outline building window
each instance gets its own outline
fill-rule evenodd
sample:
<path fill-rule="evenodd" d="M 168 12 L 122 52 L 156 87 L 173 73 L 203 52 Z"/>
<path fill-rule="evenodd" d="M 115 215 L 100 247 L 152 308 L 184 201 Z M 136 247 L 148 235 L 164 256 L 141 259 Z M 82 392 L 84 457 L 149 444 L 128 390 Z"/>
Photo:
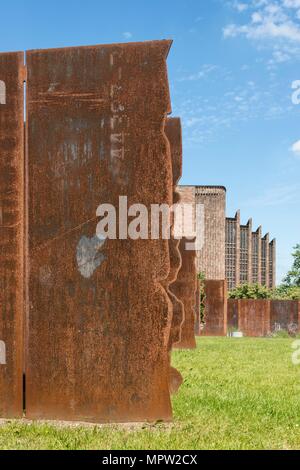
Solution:
<path fill-rule="evenodd" d="M 262 242 L 261 255 L 261 281 L 262 285 L 266 286 L 266 272 L 267 268 L 266 263 L 266 256 L 267 252 L 266 245 L 266 240 L 262 239 L 261 244 Z"/>
<path fill-rule="evenodd" d="M 225 258 L 226 268 L 226 277 L 228 284 L 229 290 L 232 290 L 236 285 L 236 236 L 237 238 L 236 229 L 236 220 L 226 219 L 226 254 Z"/>
<path fill-rule="evenodd" d="M 253 233 L 252 236 L 252 283 L 258 283 L 259 279 L 258 280 L 259 264 L 259 238 L 257 233 Z"/>
<path fill-rule="evenodd" d="M 240 247 L 241 245 L 240 256 L 240 284 L 244 284 L 248 282 L 248 227 L 241 227 L 241 238 L 240 243 L 241 241 Z"/>
<path fill-rule="evenodd" d="M 272 288 L 273 286 L 274 281 L 273 276 L 273 261 L 274 263 L 273 256 L 273 247 L 271 243 L 269 253 L 269 287 Z"/>

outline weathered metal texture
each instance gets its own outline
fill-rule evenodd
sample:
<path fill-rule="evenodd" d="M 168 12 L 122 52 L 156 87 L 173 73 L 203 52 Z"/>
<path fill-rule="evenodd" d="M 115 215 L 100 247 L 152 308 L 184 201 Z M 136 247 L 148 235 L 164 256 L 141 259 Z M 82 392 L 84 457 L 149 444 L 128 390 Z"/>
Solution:
<path fill-rule="evenodd" d="M 205 325 L 202 334 L 204 336 L 225 336 L 227 333 L 227 283 L 225 280 L 221 281 L 217 280 L 205 280 Z"/>
<path fill-rule="evenodd" d="M 234 331 L 238 329 L 239 315 L 239 303 L 238 299 L 228 299 L 227 312 L 227 320 L 228 330 L 230 330 Z"/>
<path fill-rule="evenodd" d="M 28 259 L 30 270 L 28 298 L 27 395 L 27 418 L 82 420 L 93 422 L 116 422 L 170 420 L 172 416 L 169 388 L 169 340 L 172 316 L 172 305 L 162 283 L 169 275 L 170 261 L 168 240 L 107 240 L 103 243 L 95 236 L 98 219 L 95 214 L 98 206 L 105 203 L 118 207 L 119 196 L 128 195 L 128 207 L 136 203 L 143 204 L 150 210 L 150 204 L 172 204 L 172 165 L 169 145 L 164 130 L 165 119 L 170 108 L 166 61 L 171 41 L 150 42 L 27 52 L 28 82 L 27 104 L 28 110 L 29 209 L 29 246 Z"/>
<path fill-rule="evenodd" d="M 181 335 L 181 329 L 184 319 L 184 307 L 182 301 L 178 299 L 172 289 L 172 286 L 177 278 L 182 265 L 182 260 L 179 248 L 180 240 L 175 240 L 173 232 L 169 241 L 170 259 L 170 273 L 165 283 L 165 287 L 167 291 L 173 307 L 173 311 L 170 336 L 169 341 L 169 346 L 170 354 L 174 344 L 180 341 Z M 173 184 L 173 204 L 179 203 L 180 196 L 177 190 L 177 185 L 182 175 L 182 135 L 181 122 L 179 118 L 169 118 L 166 122 L 165 132 L 170 144 L 172 162 Z M 172 367 L 170 368 L 170 393 L 176 393 L 183 382 L 183 379 L 179 371 Z"/>
<path fill-rule="evenodd" d="M 23 227 L 24 213 L 23 198 L 24 132 L 23 88 L 24 74 L 24 54 L 20 53 L 0 53 L 0 60 L 0 417 L 5 418 L 21 417 L 23 412 L 22 388 L 23 376 L 23 331 L 22 327 L 23 317 Z"/>
<path fill-rule="evenodd" d="M 181 328 L 181 338 L 178 343 L 174 344 L 174 348 L 179 349 L 196 349 L 195 328 L 195 305 L 197 284 L 196 286 L 197 279 L 196 266 L 196 252 L 192 250 L 186 250 L 186 243 L 189 243 L 186 238 L 182 238 L 179 246 L 182 259 L 182 265 L 176 281 L 172 286 L 172 290 L 177 298 L 181 300 L 184 306 L 184 321 Z"/>
<path fill-rule="evenodd" d="M 254 337 L 263 337 L 270 333 L 270 300 L 261 300 L 243 299 L 239 301 L 239 331 L 243 332 L 245 336 Z"/>
<path fill-rule="evenodd" d="M 287 300 L 273 300 L 270 307 L 271 309 L 270 313 L 271 319 L 271 330 L 273 331 L 277 329 L 289 330 L 290 331 L 292 330 L 299 331 L 300 327 L 299 322 L 299 315 L 300 311 L 299 306 L 300 305 L 299 301 Z"/>
<path fill-rule="evenodd" d="M 201 282 L 198 278 L 197 280 L 196 298 L 195 309 L 195 335 L 200 337 L 201 333 L 201 286 Z"/>

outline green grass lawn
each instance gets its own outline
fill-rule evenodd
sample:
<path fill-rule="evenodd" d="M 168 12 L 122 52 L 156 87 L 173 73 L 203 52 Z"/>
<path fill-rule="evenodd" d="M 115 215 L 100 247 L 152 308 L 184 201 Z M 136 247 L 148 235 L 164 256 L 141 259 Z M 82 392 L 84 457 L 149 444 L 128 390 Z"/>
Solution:
<path fill-rule="evenodd" d="M 173 400 L 174 414 L 174 423 L 167 425 L 161 424 L 132 427 L 116 426 L 66 428 L 50 425 L 26 425 L 15 421 L 0 427 L 0 449 L 168 449 L 300 449 L 300 366 L 293 365 L 291 359 L 293 340 L 276 338 L 271 339 L 253 339 L 203 338 L 198 341 L 198 349 L 194 351 L 175 351 L 172 362 L 183 374 L 185 381 L 178 394 Z"/>

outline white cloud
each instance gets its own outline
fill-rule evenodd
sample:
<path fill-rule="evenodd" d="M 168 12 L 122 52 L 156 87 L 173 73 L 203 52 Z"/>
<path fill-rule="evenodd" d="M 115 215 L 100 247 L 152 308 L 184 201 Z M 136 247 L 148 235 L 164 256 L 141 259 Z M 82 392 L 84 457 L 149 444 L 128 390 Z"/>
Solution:
<path fill-rule="evenodd" d="M 127 31 L 128 32 L 123 32 L 123 35 L 125 39 L 129 39 L 133 37 L 133 34 L 132 33 Z"/>
<path fill-rule="evenodd" d="M 260 40 L 265 39 L 285 39 L 298 42 L 300 43 L 300 27 L 292 22 L 286 21 L 285 23 L 277 24 L 272 21 L 266 20 L 262 22 L 239 26 L 235 24 L 231 24 L 224 28 L 223 32 L 225 38 L 231 37 L 235 37 L 239 35 L 245 35 L 249 39 L 256 39 Z"/>
<path fill-rule="evenodd" d="M 300 158 L 300 140 L 299 140 L 295 142 L 292 146 L 290 150 L 292 151 L 297 158 Z"/>
<path fill-rule="evenodd" d="M 190 81 L 196 81 L 200 80 L 204 78 L 208 75 L 213 72 L 217 69 L 217 66 L 212 64 L 204 64 L 201 68 L 201 70 L 195 73 L 189 75 L 183 76 L 178 79 L 179 82 Z"/>
<path fill-rule="evenodd" d="M 247 10 L 248 9 L 248 5 L 245 3 L 236 2 L 234 5 L 234 9 L 235 7 L 239 12 L 243 12 Z"/>
<path fill-rule="evenodd" d="M 201 118 L 193 117 L 189 118 L 191 119 L 186 119 L 185 124 L 185 126 L 189 128 L 189 127 L 193 127 L 194 126 L 200 122 L 201 122 Z"/>
<path fill-rule="evenodd" d="M 267 66 L 274 67 L 277 65 L 300 57 L 300 0 L 249 0 L 247 11 L 242 17 L 244 21 L 239 21 L 226 25 L 223 29 L 224 38 L 235 38 L 239 36 L 243 36 L 258 45 L 259 49 L 270 49 L 272 53 L 272 57 Z M 236 3 L 233 1 L 232 5 L 236 10 Z"/>
<path fill-rule="evenodd" d="M 288 8 L 300 8 L 300 0 L 284 0 L 283 3 L 284 6 Z"/>
<path fill-rule="evenodd" d="M 282 92 L 281 86 L 271 89 L 272 83 L 271 78 L 267 85 L 258 79 L 254 81 L 245 76 L 243 82 L 238 85 L 231 81 L 227 83 L 225 79 L 229 70 L 218 65 L 216 72 L 202 80 L 208 80 L 211 86 L 208 91 L 201 81 L 194 82 L 192 87 L 186 87 L 186 83 L 181 79 L 176 87 L 177 91 L 173 106 L 173 114 L 181 116 L 185 135 L 185 144 L 192 147 L 196 145 L 205 145 L 210 142 L 219 140 L 221 135 L 225 132 L 233 132 L 247 122 L 255 122 L 259 119 L 268 120 L 275 120 L 297 112 L 297 107 L 291 105 Z M 195 95 L 195 89 L 198 90 Z"/>
<path fill-rule="evenodd" d="M 258 12 L 254 12 L 252 15 L 252 23 L 259 23 L 263 21 L 263 19 L 262 15 Z"/>
<path fill-rule="evenodd" d="M 224 28 L 224 32 L 225 36 L 243 34 L 250 38 L 276 38 L 280 37 L 291 40 L 300 41 L 300 26 L 295 15 L 294 8 L 300 8 L 300 0 L 281 0 L 277 3 L 273 3 L 269 0 L 258 2 L 256 0 L 252 0 L 249 7 L 256 10 L 251 13 L 248 23 L 242 25 L 234 24 L 230 24 Z M 260 5 L 260 10 L 255 8 Z"/>
<path fill-rule="evenodd" d="M 287 52 L 286 50 L 282 49 L 283 50 L 277 49 L 275 49 L 272 54 L 272 60 L 271 58 L 268 62 L 268 69 L 271 70 L 273 69 L 276 64 L 281 64 L 287 62 L 291 59 L 291 51 Z"/>

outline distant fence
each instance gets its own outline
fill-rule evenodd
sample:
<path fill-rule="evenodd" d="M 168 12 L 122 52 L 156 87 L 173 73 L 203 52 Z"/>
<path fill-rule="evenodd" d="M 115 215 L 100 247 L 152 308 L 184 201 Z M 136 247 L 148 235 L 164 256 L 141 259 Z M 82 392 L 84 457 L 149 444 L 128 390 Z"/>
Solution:
<path fill-rule="evenodd" d="M 226 281 L 205 280 L 204 286 L 204 323 L 199 323 L 201 297 L 199 286 L 197 293 L 197 304 L 196 308 L 197 314 L 196 330 L 195 333 L 204 336 L 226 336 L 228 332 L 238 331 L 242 332 L 245 336 L 254 337 L 263 337 L 275 332 L 284 330 L 292 334 L 300 333 L 300 301 L 294 300 L 240 299 L 227 299 L 227 285 Z"/>
<path fill-rule="evenodd" d="M 271 302 L 271 331 L 282 330 L 287 330 L 292 332 L 293 330 L 300 331 L 300 301 L 277 300 Z"/>
<path fill-rule="evenodd" d="M 240 299 L 242 300 L 228 299 L 228 330 L 238 330 L 244 333 L 245 336 L 262 337 L 274 332 L 281 330 L 285 330 L 294 333 L 300 332 L 300 301 L 278 300 L 266 300 Z"/>
<path fill-rule="evenodd" d="M 243 300 L 239 301 L 239 316 L 238 329 L 244 333 L 244 335 L 256 337 L 265 336 L 270 332 L 270 302 L 263 300 L 256 300 L 250 299 L 248 300 Z"/>

